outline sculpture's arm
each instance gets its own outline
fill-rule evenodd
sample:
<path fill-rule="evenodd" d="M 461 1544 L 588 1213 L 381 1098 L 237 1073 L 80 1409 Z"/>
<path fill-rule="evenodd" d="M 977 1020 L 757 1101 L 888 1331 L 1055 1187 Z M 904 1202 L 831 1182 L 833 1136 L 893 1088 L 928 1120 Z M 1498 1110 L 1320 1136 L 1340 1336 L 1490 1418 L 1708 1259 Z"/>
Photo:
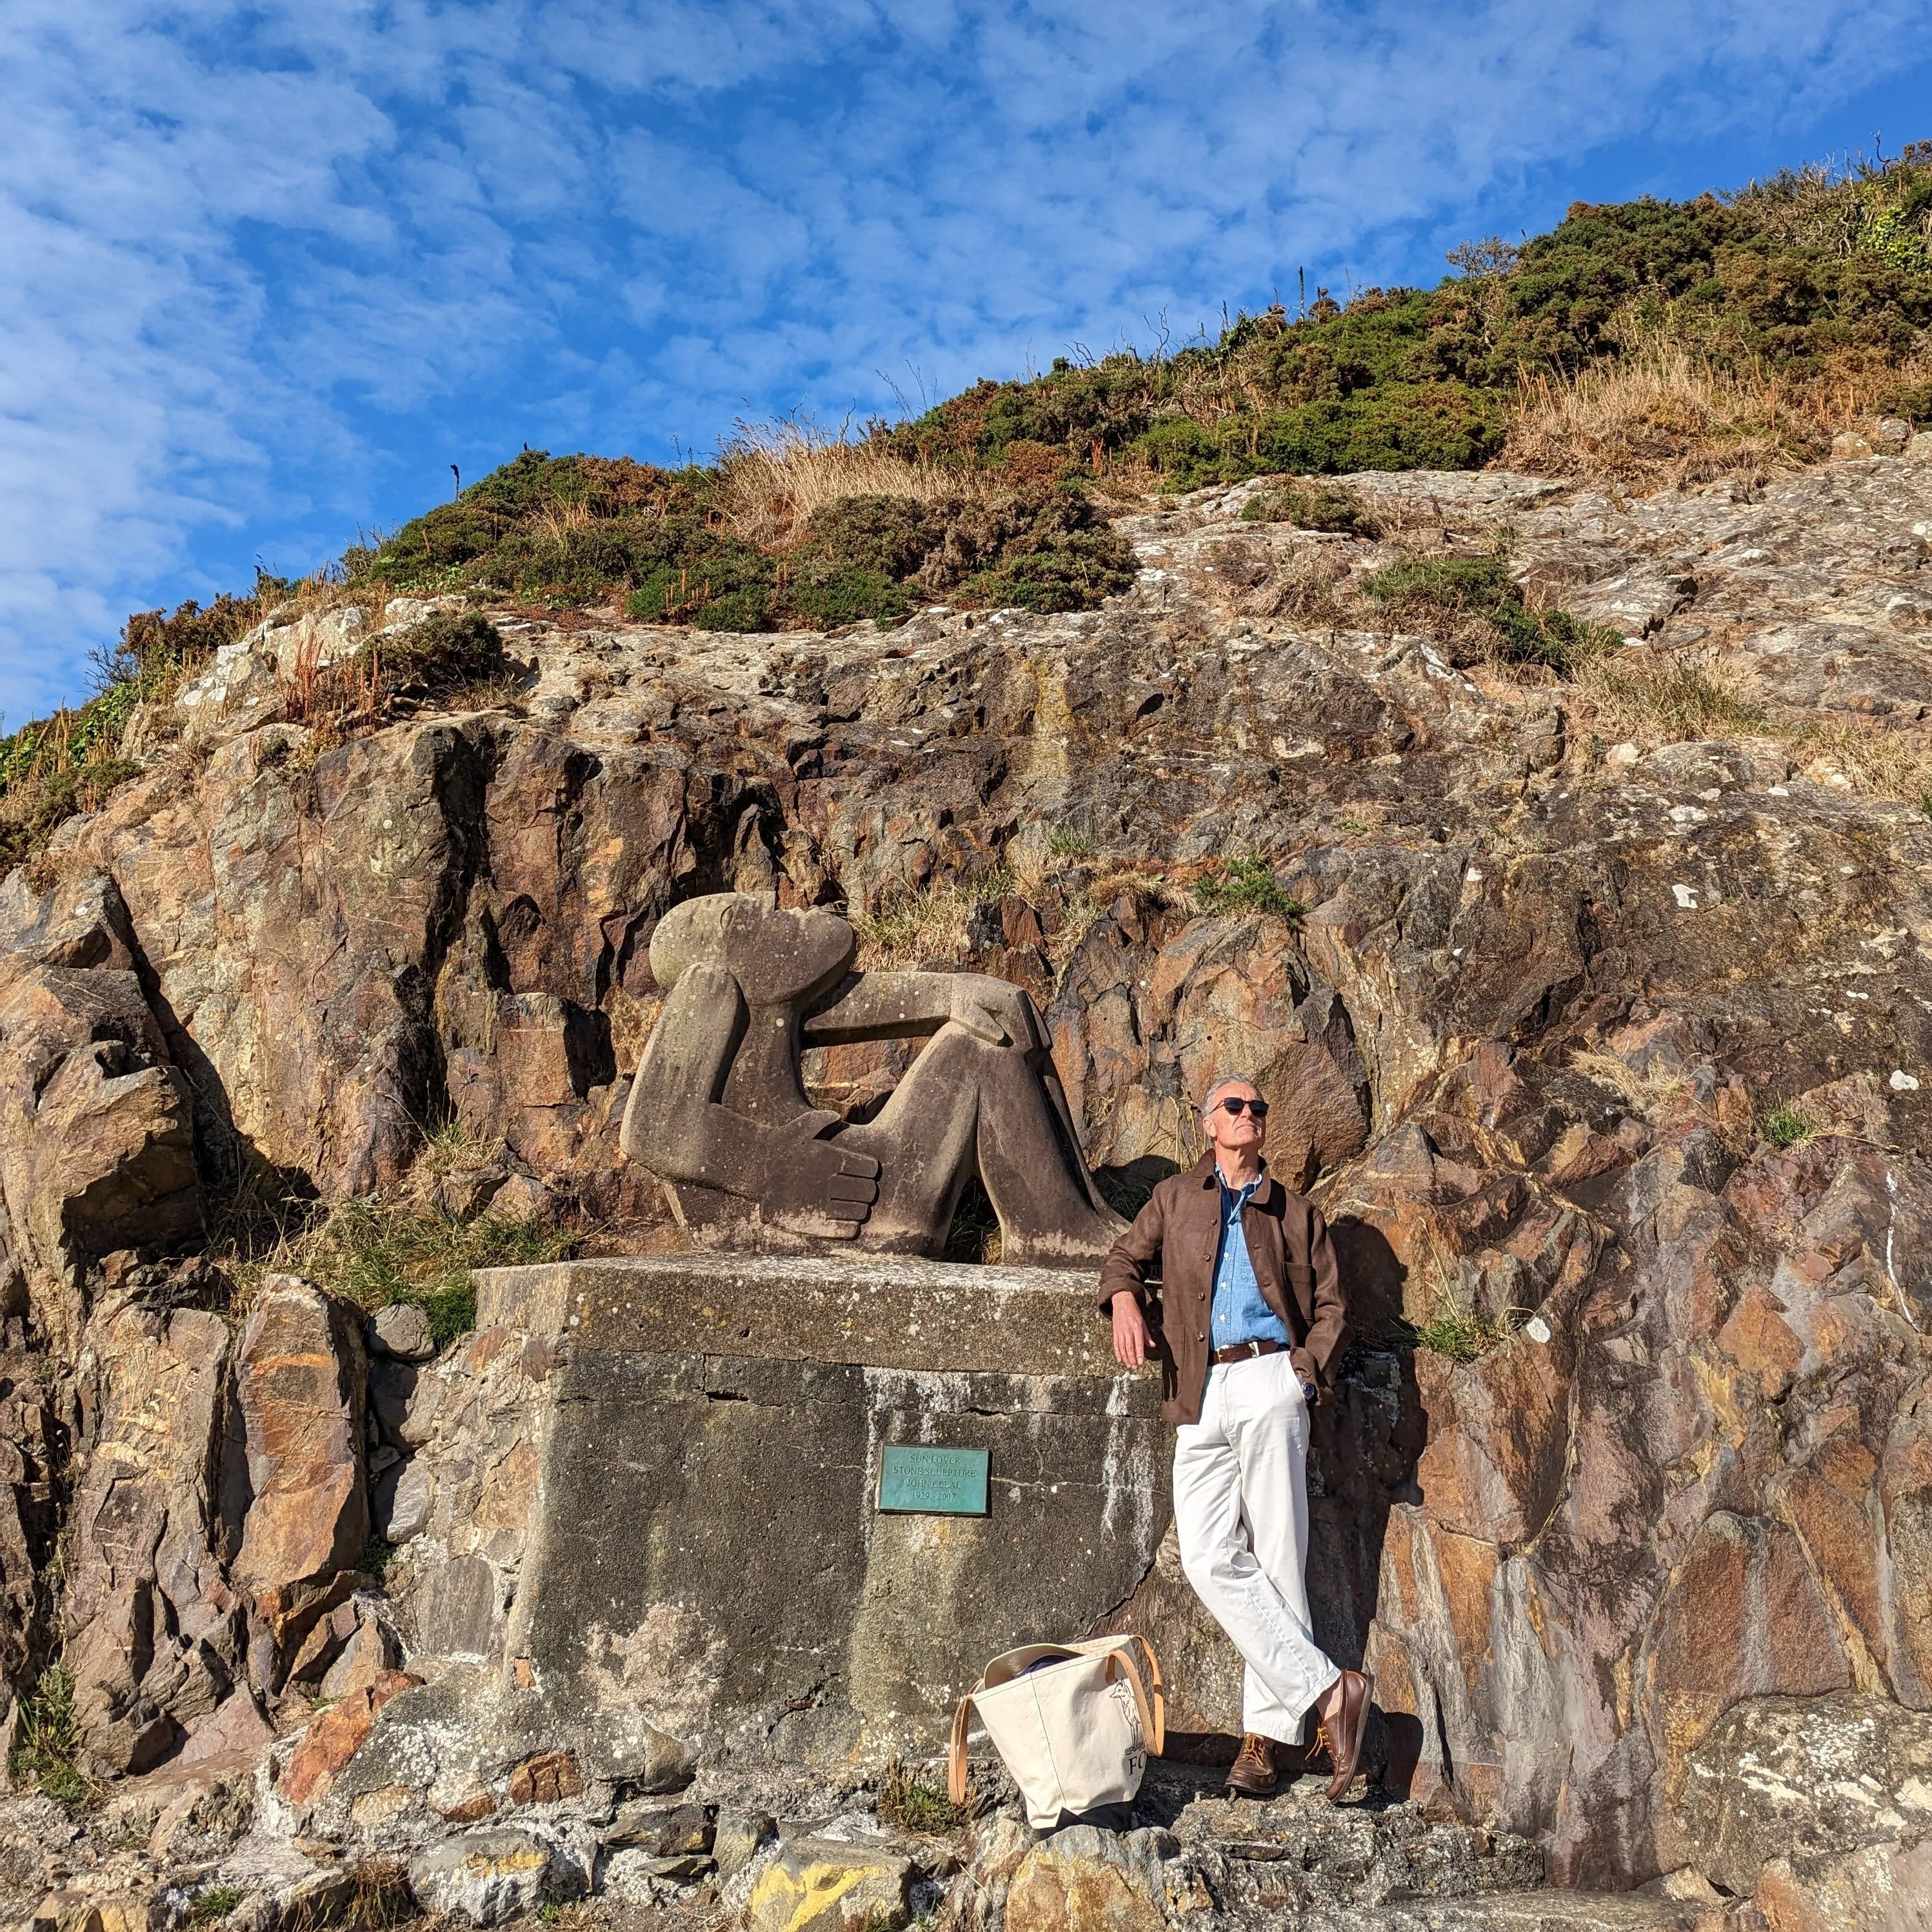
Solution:
<path fill-rule="evenodd" d="M 735 976 L 721 967 L 695 964 L 679 979 L 646 1046 L 626 1107 L 620 1142 L 624 1154 L 666 1180 L 705 1185 L 780 1208 L 820 1207 L 839 1220 L 860 1221 L 876 1193 L 877 1162 L 794 1131 L 765 1126 L 720 1104 L 718 1099 L 747 1014 Z"/>
<path fill-rule="evenodd" d="M 802 1041 L 808 1046 L 930 1035 L 950 1022 L 958 1022 L 992 1044 L 1030 1048 L 1045 1043 L 1043 1032 L 1024 989 L 989 975 L 911 971 L 875 971 L 851 976 L 802 1022 Z"/>

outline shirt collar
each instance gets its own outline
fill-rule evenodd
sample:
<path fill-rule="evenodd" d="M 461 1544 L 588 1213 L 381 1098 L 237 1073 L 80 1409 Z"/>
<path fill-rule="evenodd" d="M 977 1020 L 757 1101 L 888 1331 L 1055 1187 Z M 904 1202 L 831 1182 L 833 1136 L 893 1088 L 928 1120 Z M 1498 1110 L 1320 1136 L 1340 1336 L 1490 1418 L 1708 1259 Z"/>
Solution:
<path fill-rule="evenodd" d="M 1202 1189 L 1222 1185 L 1218 1168 L 1211 1148 L 1199 1158 L 1191 1173 Z M 1265 1156 L 1259 1160 L 1260 1173 L 1253 1196 L 1257 1204 L 1265 1209 L 1270 1204 L 1274 1183 Z"/>
<path fill-rule="evenodd" d="M 1238 1189 L 1231 1186 L 1220 1173 L 1217 1164 L 1213 1171 L 1224 1201 L 1232 1198 L 1245 1202 L 1258 1192 L 1266 1178 L 1264 1172 L 1258 1173 L 1253 1179 Z"/>

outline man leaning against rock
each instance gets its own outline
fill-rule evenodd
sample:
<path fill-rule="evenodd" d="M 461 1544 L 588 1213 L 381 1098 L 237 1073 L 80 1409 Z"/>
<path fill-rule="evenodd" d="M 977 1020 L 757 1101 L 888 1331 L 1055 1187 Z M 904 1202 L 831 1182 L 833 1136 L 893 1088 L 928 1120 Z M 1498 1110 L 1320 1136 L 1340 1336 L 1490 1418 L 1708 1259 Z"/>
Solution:
<path fill-rule="evenodd" d="M 1149 1273 L 1160 1276 L 1159 1325 L 1165 1340 L 1163 1417 L 1178 1426 L 1172 1479 L 1180 1560 L 1190 1584 L 1245 1659 L 1244 1739 L 1228 1782 L 1238 1792 L 1265 1797 L 1276 1786 L 1276 1744 L 1299 1742 L 1306 1712 L 1316 1707 L 1334 1772 L 1325 1795 L 1332 1804 L 1343 1798 L 1359 1766 L 1372 1683 L 1364 1673 L 1338 1669 L 1313 1642 L 1304 1581 L 1308 1534 L 1306 1466 L 1310 1412 L 1328 1385 L 1346 1340 L 1346 1317 L 1333 1244 L 1319 1210 L 1269 1176 L 1262 1156 L 1268 1108 L 1250 1079 L 1233 1076 L 1216 1081 L 1204 1099 L 1202 1122 L 1210 1150 L 1193 1169 L 1163 1180 L 1103 1264 L 1100 1292 L 1120 1362 L 1137 1368 L 1150 1352 Z"/>

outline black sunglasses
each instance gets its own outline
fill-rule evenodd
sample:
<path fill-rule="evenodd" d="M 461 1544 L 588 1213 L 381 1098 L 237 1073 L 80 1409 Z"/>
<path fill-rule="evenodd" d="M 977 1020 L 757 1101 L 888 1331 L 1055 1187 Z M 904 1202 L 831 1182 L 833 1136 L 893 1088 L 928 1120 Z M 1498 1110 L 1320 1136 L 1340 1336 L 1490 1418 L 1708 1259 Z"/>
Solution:
<path fill-rule="evenodd" d="M 1216 1103 L 1232 1114 L 1238 1117 L 1245 1112 L 1251 1112 L 1256 1119 L 1265 1119 L 1269 1112 L 1269 1106 L 1266 1101 L 1258 1098 L 1252 1100 L 1242 1096 L 1228 1096 Z"/>

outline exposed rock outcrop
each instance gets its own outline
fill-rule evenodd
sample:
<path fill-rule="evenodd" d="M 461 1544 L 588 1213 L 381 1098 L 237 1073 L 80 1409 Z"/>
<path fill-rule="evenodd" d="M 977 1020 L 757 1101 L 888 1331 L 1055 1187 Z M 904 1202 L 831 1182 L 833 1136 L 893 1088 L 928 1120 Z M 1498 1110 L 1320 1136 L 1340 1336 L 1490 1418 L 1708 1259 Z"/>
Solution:
<path fill-rule="evenodd" d="M 353 1573 L 373 1521 L 420 1577 L 405 1640 L 451 1673 L 394 1701 L 428 1711 L 508 1631 L 535 1466 L 523 1413 L 555 1395 L 548 1356 L 475 1338 L 437 1364 L 386 1340 L 371 1379 L 354 1321 L 307 1288 L 265 1292 L 244 1341 L 134 1275 L 195 1237 L 215 1148 L 346 1196 L 401 1176 L 432 1119 L 502 1134 L 526 1210 L 662 1220 L 657 1187 L 616 1150 L 629 1075 L 658 1011 L 647 942 L 672 903 L 730 885 L 848 909 L 879 957 L 967 963 L 1026 986 L 1045 1016 L 1088 1160 L 1124 1186 L 1185 1150 L 1190 1102 L 1212 1072 L 1239 1067 L 1280 1096 L 1279 1165 L 1315 1188 L 1345 1250 L 1363 1348 L 1316 1429 L 1313 1592 L 1324 1642 L 1376 1669 L 1390 1778 L 1438 1816 L 1535 1842 L 1560 1881 L 1626 1886 L 1693 1865 L 1742 1894 L 1772 1844 L 1714 1840 L 1699 1793 L 1752 1744 L 1736 1712 L 1932 1709 L 1932 827 L 1904 777 L 1932 745 L 1932 464 L 1875 455 L 1772 482 L 1628 500 L 1504 473 L 1351 478 L 1389 531 L 1486 555 L 1505 524 L 1517 576 L 1629 640 L 1593 684 L 1538 683 L 1368 618 L 1356 590 L 1395 546 L 1241 520 L 1252 486 L 1200 494 L 1127 522 L 1144 566 L 1136 590 L 1088 614 L 926 613 L 896 631 L 755 637 L 503 618 L 526 676 L 514 705 L 413 712 L 338 741 L 284 715 L 296 625 L 271 623 L 138 732 L 149 766 L 0 890 L 0 1317 L 58 1353 L 20 1385 L 18 1555 L 0 1508 L 0 1573 L 22 1667 L 47 1648 L 31 1570 L 61 1506 L 65 1418 L 76 1428 L 65 1622 L 96 1750 L 123 1768 L 172 1750 L 247 1694 L 256 1718 L 343 1672 L 359 1697 L 398 1661 Z M 1119 1614 L 1168 1625 L 1202 1729 L 1228 1721 L 1222 1662 L 1156 1551 Z M 1767 1882 L 1814 1902 L 1921 1856 L 1903 1827 L 1886 1840 L 1784 1847 Z M 810 1056 L 814 1100 L 866 1106 L 904 1070 L 904 1050 L 870 1044 Z M 332 617 L 331 650 L 421 616 L 416 604 Z"/>

